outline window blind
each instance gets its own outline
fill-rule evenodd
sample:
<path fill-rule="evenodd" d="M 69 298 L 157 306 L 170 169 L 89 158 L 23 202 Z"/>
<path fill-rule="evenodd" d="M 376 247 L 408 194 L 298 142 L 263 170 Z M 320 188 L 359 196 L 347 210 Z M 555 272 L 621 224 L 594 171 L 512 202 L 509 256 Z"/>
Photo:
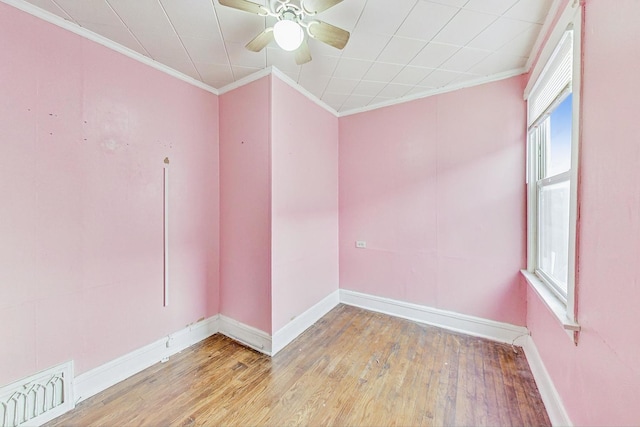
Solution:
<path fill-rule="evenodd" d="M 571 85 L 572 76 L 573 54 L 573 35 L 572 30 L 568 30 L 564 34 L 546 66 L 545 66 L 528 98 L 528 126 L 531 126 L 549 107 L 566 88 Z"/>

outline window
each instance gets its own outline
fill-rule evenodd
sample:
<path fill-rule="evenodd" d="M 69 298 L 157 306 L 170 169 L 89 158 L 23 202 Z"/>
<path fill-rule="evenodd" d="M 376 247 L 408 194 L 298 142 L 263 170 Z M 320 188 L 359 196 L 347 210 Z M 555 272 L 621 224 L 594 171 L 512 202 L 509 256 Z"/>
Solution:
<path fill-rule="evenodd" d="M 575 248 L 577 188 L 578 94 L 574 94 L 574 83 L 578 80 L 579 56 L 575 53 L 579 47 L 574 44 L 574 31 L 570 28 L 564 32 L 534 84 L 527 98 L 528 122 L 528 157 L 527 161 L 528 197 L 528 274 L 524 274 L 529 282 L 562 322 L 567 330 L 576 331 L 580 328 L 576 323 L 574 294 L 575 282 Z M 578 59 L 576 68 L 574 58 Z"/>
<path fill-rule="evenodd" d="M 547 284 L 552 287 L 553 292 L 566 304 L 568 275 L 569 250 L 570 202 L 572 100 L 571 91 L 567 89 L 560 97 L 556 106 L 547 113 L 539 124 L 530 130 L 530 140 L 534 142 L 533 150 L 537 160 L 534 177 L 537 203 L 537 234 L 536 273 Z"/>

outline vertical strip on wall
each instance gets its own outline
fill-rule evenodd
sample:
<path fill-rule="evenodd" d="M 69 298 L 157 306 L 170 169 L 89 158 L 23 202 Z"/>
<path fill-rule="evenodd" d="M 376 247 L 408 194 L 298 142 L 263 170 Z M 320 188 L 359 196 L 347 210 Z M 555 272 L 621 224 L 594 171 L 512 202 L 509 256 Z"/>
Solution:
<path fill-rule="evenodd" d="M 163 294 L 164 306 L 167 307 L 169 302 L 169 272 L 168 267 L 169 263 L 168 240 L 168 227 L 169 223 L 168 206 L 168 187 L 169 165 L 169 159 L 167 156 L 164 160 L 163 175 L 163 200 L 164 204 L 163 209 L 163 218 L 164 222 L 163 227 L 163 242 L 164 246 L 163 257 Z"/>

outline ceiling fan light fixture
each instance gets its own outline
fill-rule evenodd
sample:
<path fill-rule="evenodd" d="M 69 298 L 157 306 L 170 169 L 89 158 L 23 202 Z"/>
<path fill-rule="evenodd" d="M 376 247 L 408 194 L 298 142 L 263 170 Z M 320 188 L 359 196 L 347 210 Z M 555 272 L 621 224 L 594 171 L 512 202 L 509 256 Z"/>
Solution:
<path fill-rule="evenodd" d="M 290 20 L 285 19 L 277 21 L 273 28 L 274 37 L 277 44 L 285 51 L 293 51 L 299 48 L 304 39 L 304 32 L 301 26 L 297 22 Z"/>

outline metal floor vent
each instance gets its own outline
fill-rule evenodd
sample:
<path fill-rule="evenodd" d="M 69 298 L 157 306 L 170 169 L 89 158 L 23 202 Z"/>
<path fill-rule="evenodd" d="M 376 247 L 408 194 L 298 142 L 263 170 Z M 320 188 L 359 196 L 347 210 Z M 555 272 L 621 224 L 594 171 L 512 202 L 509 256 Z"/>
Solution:
<path fill-rule="evenodd" d="M 71 394 L 73 383 L 73 362 L 67 362 L 39 373 L 0 388 L 0 427 L 35 426 L 40 425 L 61 415 L 74 407 Z"/>

